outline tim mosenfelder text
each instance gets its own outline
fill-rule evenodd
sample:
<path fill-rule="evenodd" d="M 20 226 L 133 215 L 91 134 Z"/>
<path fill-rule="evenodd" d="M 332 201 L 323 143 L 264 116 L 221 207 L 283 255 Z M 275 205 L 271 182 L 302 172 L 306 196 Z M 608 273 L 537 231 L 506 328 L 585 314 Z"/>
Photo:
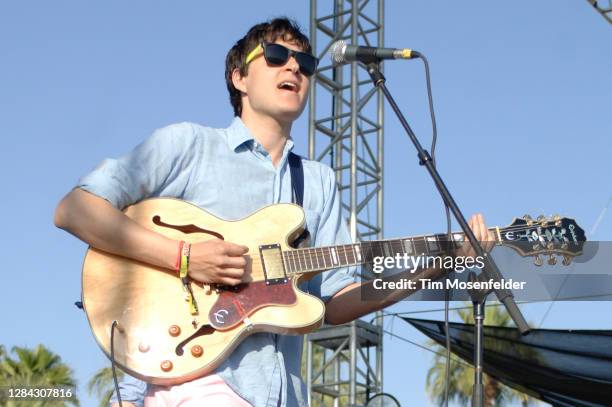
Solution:
<path fill-rule="evenodd" d="M 434 256 L 424 255 L 412 256 L 405 253 L 392 256 L 379 256 L 373 258 L 373 273 L 380 274 L 386 269 L 409 269 L 410 273 L 416 273 L 419 269 L 436 268 L 461 273 L 467 269 L 482 269 L 485 265 L 483 256 L 472 257 L 468 256 Z M 373 287 L 378 290 L 391 290 L 406 289 L 411 290 L 428 289 L 488 290 L 497 289 L 524 289 L 526 282 L 509 279 L 481 281 L 461 281 L 457 279 L 447 279 L 443 281 L 433 281 L 429 279 L 412 279 L 404 278 L 394 281 L 386 281 L 381 278 L 376 278 L 373 283 Z"/>

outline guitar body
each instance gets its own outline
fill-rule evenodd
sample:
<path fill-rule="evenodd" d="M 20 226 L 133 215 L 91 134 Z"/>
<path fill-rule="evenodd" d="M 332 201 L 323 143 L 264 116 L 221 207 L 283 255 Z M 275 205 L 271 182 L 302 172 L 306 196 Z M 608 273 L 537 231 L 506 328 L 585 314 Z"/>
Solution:
<path fill-rule="evenodd" d="M 115 321 L 119 322 L 114 337 L 114 357 L 118 366 L 128 373 L 150 383 L 165 385 L 178 384 L 208 374 L 221 364 L 244 338 L 253 333 L 263 331 L 284 334 L 303 334 L 318 328 L 323 320 L 325 308 L 320 300 L 299 290 L 300 277 L 287 276 L 285 281 L 271 281 L 269 269 L 264 271 L 260 245 L 277 244 L 282 251 L 292 251 L 290 244 L 302 233 L 305 221 L 302 209 L 294 204 L 279 204 L 266 207 L 241 220 L 235 221 L 222 220 L 191 204 L 172 198 L 158 198 L 142 201 L 126 209 L 125 214 L 143 226 L 178 241 L 182 240 L 193 243 L 219 238 L 249 247 L 246 283 L 235 289 L 216 289 L 191 280 L 190 285 L 198 311 L 194 316 L 185 298 L 186 292 L 177 273 L 90 248 L 85 259 L 82 278 L 83 303 L 91 329 L 97 342 L 106 355 L 110 357 L 111 324 Z M 278 269 L 273 271 L 276 278 L 280 275 Z"/>
<path fill-rule="evenodd" d="M 180 278 L 175 271 L 159 268 L 90 248 L 84 262 L 82 288 L 84 309 L 97 342 L 107 356 L 111 355 L 110 337 L 113 320 L 118 323 L 114 336 L 114 360 L 124 371 L 150 383 L 164 385 L 178 384 L 208 374 L 221 364 L 248 335 L 262 331 L 283 334 L 302 334 L 317 329 L 323 321 L 325 308 L 320 300 L 299 290 L 298 285 L 304 278 L 329 269 L 360 264 L 372 264 L 377 257 L 430 254 L 444 254 L 442 247 L 447 244 L 447 234 L 357 243 L 317 248 L 293 249 L 290 245 L 303 233 L 305 220 L 302 208 L 292 204 L 279 204 L 266 207 L 241 220 L 231 221 L 222 220 L 191 204 L 173 198 L 158 198 L 142 201 L 126 209 L 126 215 L 141 225 L 177 241 L 183 240 L 192 243 L 220 239 L 248 246 L 246 273 L 243 284 L 236 287 L 214 287 Z M 521 256 L 536 255 L 535 265 L 542 265 L 541 255 L 550 255 L 549 265 L 554 254 L 563 256 L 563 265 L 569 265 L 572 257 L 581 254 L 585 239 L 584 231 L 571 219 L 556 216 L 551 219 L 517 219 L 507 228 L 493 228 L 498 243 L 512 246 Z M 185 298 L 191 291 L 196 308 Z M 454 242 L 460 242 L 462 237 L 454 234 Z"/>

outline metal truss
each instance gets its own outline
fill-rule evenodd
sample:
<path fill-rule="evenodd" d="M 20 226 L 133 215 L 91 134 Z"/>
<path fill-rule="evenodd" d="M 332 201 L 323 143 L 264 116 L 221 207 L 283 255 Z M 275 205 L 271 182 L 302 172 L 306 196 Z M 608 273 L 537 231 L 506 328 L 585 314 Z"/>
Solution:
<path fill-rule="evenodd" d="M 612 0 L 586 0 L 591 4 L 608 22 L 612 24 Z"/>
<path fill-rule="evenodd" d="M 313 78 L 310 91 L 309 132 L 309 158 L 326 163 L 334 169 L 339 189 L 343 217 L 347 219 L 351 237 L 355 240 L 382 239 L 383 224 L 383 94 L 374 88 L 365 68 L 356 63 L 334 67 L 327 53 L 334 42 L 341 39 L 351 44 L 383 47 L 384 0 L 310 0 L 310 35 L 314 53 L 322 60 Z M 346 406 L 362 405 L 369 396 L 382 391 L 382 326 L 355 321 L 349 324 L 326 328 L 307 337 L 307 379 L 310 399 L 314 407 L 325 394 L 321 405 Z"/>

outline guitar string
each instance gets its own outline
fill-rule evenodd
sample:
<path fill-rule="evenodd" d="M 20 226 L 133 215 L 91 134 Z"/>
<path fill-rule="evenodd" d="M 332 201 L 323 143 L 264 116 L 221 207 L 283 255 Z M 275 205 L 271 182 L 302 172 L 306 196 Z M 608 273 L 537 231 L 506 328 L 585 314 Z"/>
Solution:
<path fill-rule="evenodd" d="M 354 245 L 367 246 L 381 246 L 385 244 L 394 245 L 394 244 L 398 245 L 403 249 L 404 241 L 408 240 L 414 243 L 423 243 L 428 244 L 440 242 L 445 243 L 449 242 L 448 240 L 436 238 L 444 235 L 442 234 L 439 235 L 434 235 L 418 236 L 410 238 L 402 238 L 383 240 L 367 241 L 350 244 L 334 246 L 328 246 L 313 248 L 305 248 L 295 249 L 288 251 L 284 251 L 283 254 L 298 256 L 302 253 L 318 256 L 318 253 L 307 253 L 309 252 L 319 250 L 325 250 L 330 251 L 332 248 L 337 250 L 347 250 L 354 251 Z M 527 230 L 531 229 L 531 227 L 516 227 L 511 231 Z M 507 232 L 511 228 L 504 228 L 503 233 Z M 496 229 L 488 229 L 493 232 L 496 232 Z M 435 241 L 427 240 L 433 238 L 437 239 Z M 503 242 L 496 242 L 497 243 L 503 244 Z M 500 234 L 503 232 L 500 228 Z"/>
<path fill-rule="evenodd" d="M 382 241 L 368 241 L 360 243 L 318 248 L 309 248 L 297 249 L 283 252 L 284 260 L 288 263 L 292 262 L 294 268 L 299 270 L 289 272 L 293 274 L 301 274 L 305 272 L 319 270 L 327 268 L 371 263 L 371 261 L 357 261 L 355 246 L 357 244 L 361 245 L 360 250 L 368 250 L 371 252 L 366 254 L 366 260 L 368 258 L 367 254 L 374 255 L 374 250 L 379 251 L 383 254 L 385 253 L 383 245 L 387 244 L 391 246 L 391 249 L 394 253 L 396 248 L 394 245 L 399 245 L 400 249 L 399 252 L 406 252 L 402 241 L 411 240 L 413 244 L 425 244 L 424 250 L 429 251 L 428 246 L 433 242 L 427 239 L 442 235 L 429 235 L 410 238 L 398 239 L 393 239 Z M 508 227 L 501 229 L 505 232 L 512 228 L 515 230 L 528 230 L 540 225 L 520 225 L 522 226 Z M 336 264 L 334 264 L 331 252 L 332 247 L 336 252 L 336 256 L 344 255 L 345 261 L 340 261 Z M 331 266 L 327 266 L 325 259 L 330 259 Z M 442 251 L 438 249 L 430 251 L 437 253 Z M 439 239 L 434 243 L 448 241 Z M 489 230 L 495 232 L 497 228 L 490 228 Z M 321 261 L 324 265 L 322 269 L 320 265 Z M 308 259 L 312 267 L 308 266 Z M 503 244 L 503 242 L 495 242 L 498 244 Z M 353 261 L 349 260 L 349 254 L 350 256 Z M 316 260 L 317 266 L 314 265 Z"/>

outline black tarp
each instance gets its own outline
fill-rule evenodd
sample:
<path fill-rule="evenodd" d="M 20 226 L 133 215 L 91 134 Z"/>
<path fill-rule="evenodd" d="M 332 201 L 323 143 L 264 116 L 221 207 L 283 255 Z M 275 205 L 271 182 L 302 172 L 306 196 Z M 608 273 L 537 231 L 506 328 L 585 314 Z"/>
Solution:
<path fill-rule="evenodd" d="M 612 330 L 561 330 L 533 329 L 530 334 L 521 337 L 517 329 L 500 327 L 484 326 L 484 372 L 509 386 L 527 392 L 537 398 L 554 406 L 581 407 L 612 406 Z M 473 364 L 473 324 L 450 323 L 451 351 L 469 363 Z M 402 318 L 442 346 L 445 346 L 444 321 Z"/>

